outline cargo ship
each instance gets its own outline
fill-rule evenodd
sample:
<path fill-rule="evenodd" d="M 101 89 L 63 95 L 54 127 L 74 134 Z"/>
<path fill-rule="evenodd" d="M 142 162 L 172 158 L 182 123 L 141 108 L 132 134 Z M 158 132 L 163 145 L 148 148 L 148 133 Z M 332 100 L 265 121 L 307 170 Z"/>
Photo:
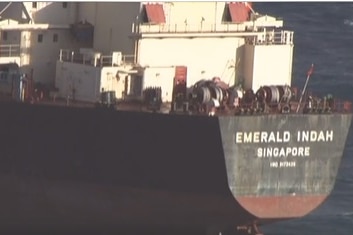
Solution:
<path fill-rule="evenodd" d="M 184 233 L 211 234 L 261 234 L 258 226 L 279 221 L 303 217 L 321 205 L 330 194 L 334 186 L 351 123 L 351 102 L 340 100 L 330 95 L 319 98 L 305 89 L 314 71 L 314 64 L 309 68 L 305 85 L 301 89 L 291 86 L 291 66 L 293 51 L 293 32 L 282 30 L 282 21 L 255 12 L 249 3 L 176 3 L 172 6 L 168 3 L 113 3 L 76 3 L 76 7 L 88 13 L 91 6 L 95 13 L 110 8 L 124 12 L 136 6 L 140 17 L 133 24 L 130 36 L 134 42 L 134 61 L 127 61 L 122 53 L 114 52 L 106 64 L 104 55 L 85 48 L 78 51 L 58 50 L 59 59 L 56 63 L 55 89 L 37 81 L 33 68 L 26 74 L 27 67 L 11 62 L 1 64 L 0 141 L 1 145 L 0 171 L 1 191 L 0 198 L 1 212 L 0 229 L 4 232 L 71 233 L 84 232 L 134 234 Z M 216 22 L 219 15 L 232 22 L 209 26 L 205 22 L 195 28 L 166 27 L 166 21 L 181 12 L 171 8 L 185 9 L 185 4 L 200 4 L 200 12 L 214 11 Z M 201 53 L 201 49 L 215 55 L 220 50 L 219 65 L 208 59 L 194 61 L 195 50 Z M 34 33 L 44 25 L 22 24 L 16 26 L 23 34 Z M 179 48 L 174 51 L 164 50 L 172 44 L 187 47 L 191 45 L 189 55 L 180 57 Z M 222 42 L 216 50 L 208 48 L 216 42 Z M 280 64 L 276 74 L 267 71 Z M 93 25 L 98 32 L 100 23 L 96 21 Z M 231 51 L 224 59 L 221 55 L 227 50 Z M 208 70 L 215 74 L 207 78 Z M 229 62 L 229 56 L 233 57 L 233 62 Z M 167 7 L 170 11 L 166 18 Z"/>

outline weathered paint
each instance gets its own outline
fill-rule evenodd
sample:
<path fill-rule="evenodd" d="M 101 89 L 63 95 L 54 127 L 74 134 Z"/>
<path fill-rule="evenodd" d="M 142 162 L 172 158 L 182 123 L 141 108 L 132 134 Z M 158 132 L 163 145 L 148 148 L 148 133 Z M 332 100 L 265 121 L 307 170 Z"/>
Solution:
<path fill-rule="evenodd" d="M 143 79 L 143 84 L 142 88 L 143 90 L 149 87 L 161 87 L 162 89 L 162 101 L 165 102 L 171 102 L 172 98 L 173 86 L 173 82 L 175 74 L 175 69 L 177 69 L 173 66 L 159 67 L 153 67 L 153 66 L 144 69 Z"/>
<path fill-rule="evenodd" d="M 220 117 L 220 126 L 227 169 L 229 186 L 235 198 L 254 215 L 261 218 L 271 218 L 282 217 L 285 210 L 288 217 L 300 217 L 317 207 L 333 188 L 338 170 L 351 120 L 351 114 L 319 114 L 315 115 L 271 115 L 232 117 Z M 266 212 L 254 206 L 264 203 Z M 305 198 L 309 198 L 308 203 L 302 203 Z M 279 202 L 282 206 L 278 206 Z"/>
<path fill-rule="evenodd" d="M 125 90 L 125 83 L 129 83 L 128 79 L 129 75 L 127 71 L 131 70 L 131 66 L 97 67 L 89 65 L 59 61 L 58 60 L 56 67 L 56 74 L 55 85 L 58 89 L 58 97 L 63 98 L 71 97 L 72 100 L 75 95 L 75 100 L 96 103 L 100 98 L 100 93 L 102 90 L 107 91 L 115 91 L 117 98 L 121 99 L 125 91 L 129 95 L 129 89 Z M 73 94 L 73 89 L 75 89 L 75 94 Z"/>
<path fill-rule="evenodd" d="M 263 219 L 294 218 L 303 217 L 314 209 L 318 207 L 327 198 L 328 194 L 324 194 L 322 195 L 309 195 L 301 196 L 303 195 L 273 196 L 266 196 L 262 197 L 256 196 L 241 196 L 235 198 L 247 211 L 259 218 Z"/>
<path fill-rule="evenodd" d="M 65 98 L 70 97 L 70 99 L 74 99 L 89 102 L 96 102 L 99 98 L 101 87 L 101 80 L 105 82 L 105 74 L 102 74 L 102 68 L 88 65 L 63 62 L 58 60 L 56 67 L 57 67 L 56 74 L 55 85 L 58 89 L 58 97 Z"/>

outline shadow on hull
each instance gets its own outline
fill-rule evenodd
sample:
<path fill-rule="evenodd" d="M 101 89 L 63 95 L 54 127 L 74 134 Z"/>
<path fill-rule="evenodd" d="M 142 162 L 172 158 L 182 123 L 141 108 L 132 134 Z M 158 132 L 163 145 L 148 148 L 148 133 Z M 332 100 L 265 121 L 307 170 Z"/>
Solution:
<path fill-rule="evenodd" d="M 197 230 L 213 225 L 217 227 L 224 227 L 238 223 L 246 223 L 253 218 L 234 199 L 228 187 L 226 170 L 217 118 L 112 111 L 114 110 L 36 106 L 20 104 L 1 104 L 1 154 L 0 175 L 3 187 L 0 197 L 2 212 L 1 227 L 14 226 L 29 227 L 72 228 L 93 229 L 98 227 L 135 229 L 178 228 Z"/>
<path fill-rule="evenodd" d="M 317 165 L 317 155 L 298 163 L 297 168 L 286 170 L 288 177 L 280 177 L 282 171 L 266 171 L 269 162 L 251 155 L 252 147 L 237 145 L 234 141 L 236 131 L 247 131 L 266 126 L 271 129 L 272 124 L 285 119 L 287 123 L 306 121 L 311 124 L 315 120 L 329 125 L 328 120 L 337 117 L 332 116 L 322 117 L 315 115 L 309 118 L 284 115 L 276 117 L 215 117 L 122 111 L 89 108 L 1 103 L 0 130 L 1 155 L 0 162 L 0 182 L 2 186 L 0 197 L 0 226 L 5 231 L 61 231 L 66 234 L 76 231 L 134 233 L 178 233 L 227 234 L 242 231 L 247 233 L 253 224 L 259 224 L 303 216 L 319 205 L 325 199 L 333 186 L 346 136 L 339 137 L 344 141 L 338 147 L 340 152 L 332 157 L 325 182 L 331 184 L 329 188 L 324 188 L 312 194 L 312 187 L 306 188 L 308 180 L 316 177 L 309 176 L 300 179 L 293 177 L 300 175 L 302 170 L 310 170 L 310 164 Z M 294 178 L 300 185 L 295 185 L 298 195 L 281 195 L 282 189 L 273 193 L 274 186 L 265 182 L 285 182 L 283 187 L 286 191 Z M 341 117 L 349 126 L 351 116 Z M 291 211 L 298 203 L 303 205 L 295 211 Z M 253 174 L 246 174 L 247 170 L 253 170 Z M 322 184 L 321 180 L 313 183 Z M 313 150 L 320 149 L 314 145 Z"/>

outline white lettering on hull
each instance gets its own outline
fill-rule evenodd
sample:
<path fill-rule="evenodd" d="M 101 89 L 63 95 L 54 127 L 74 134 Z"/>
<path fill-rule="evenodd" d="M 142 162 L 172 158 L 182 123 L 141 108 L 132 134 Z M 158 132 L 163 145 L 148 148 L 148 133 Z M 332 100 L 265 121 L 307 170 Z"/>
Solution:
<path fill-rule="evenodd" d="M 304 147 L 274 147 L 257 148 L 257 157 L 262 158 L 264 158 L 269 157 L 267 158 L 274 157 L 286 157 L 290 156 L 297 157 L 306 157 L 310 156 L 310 147 L 306 146 Z"/>
<path fill-rule="evenodd" d="M 290 141 L 290 132 L 288 131 L 281 132 L 277 131 L 279 132 L 236 132 L 236 143 L 286 143 Z"/>
<path fill-rule="evenodd" d="M 292 133 L 286 130 L 284 131 L 252 131 L 244 132 L 240 131 L 235 133 L 235 140 L 236 144 L 261 144 L 261 148 L 257 145 L 254 149 L 256 157 L 262 159 L 271 159 L 269 164 L 271 168 L 290 168 L 295 167 L 298 165 L 293 157 L 297 159 L 302 158 L 310 157 L 311 151 L 310 147 L 308 143 L 314 143 L 333 142 L 334 136 L 333 130 L 302 130 Z"/>
<path fill-rule="evenodd" d="M 297 142 L 332 142 L 333 140 L 333 131 L 331 130 L 329 131 L 298 131 L 297 134 Z"/>
<path fill-rule="evenodd" d="M 274 161 L 270 162 L 270 167 L 273 168 L 289 168 L 296 167 L 296 162 L 294 161 Z"/>
<path fill-rule="evenodd" d="M 246 143 L 289 143 L 292 139 L 291 133 L 288 131 L 281 131 L 283 132 L 278 131 L 276 132 L 256 131 L 254 132 L 236 132 L 235 137 L 235 141 L 237 144 Z M 296 137 L 296 142 L 333 142 L 333 130 L 321 131 L 317 131 L 311 130 L 309 131 L 298 131 Z"/>

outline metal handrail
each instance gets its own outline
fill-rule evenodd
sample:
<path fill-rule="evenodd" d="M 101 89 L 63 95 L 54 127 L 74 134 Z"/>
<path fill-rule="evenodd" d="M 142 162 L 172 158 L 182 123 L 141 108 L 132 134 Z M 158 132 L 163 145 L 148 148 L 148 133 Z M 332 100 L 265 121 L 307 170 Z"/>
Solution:
<path fill-rule="evenodd" d="M 165 34 L 164 37 L 175 36 L 181 34 L 199 34 L 200 37 L 204 34 L 215 34 L 213 35 L 225 34 L 220 36 L 230 35 L 234 36 L 234 32 L 238 36 L 247 38 L 251 37 L 254 44 L 261 44 L 266 43 L 282 45 L 284 44 L 289 45 L 293 45 L 293 36 L 294 32 L 286 30 L 268 30 L 264 28 L 260 31 L 254 30 L 254 25 L 252 25 L 252 22 L 247 22 L 240 24 L 209 24 L 205 23 L 193 24 L 132 24 L 132 33 L 136 35 L 146 35 Z M 255 26 L 260 28 L 260 25 Z"/>
<path fill-rule="evenodd" d="M 166 33 L 189 32 L 235 32 L 254 31 L 258 28 L 277 27 L 281 26 L 281 23 L 274 24 L 274 22 L 256 22 L 250 21 L 239 23 L 221 22 L 223 23 L 210 23 L 201 21 L 200 23 L 194 23 L 190 24 L 186 22 L 182 23 L 166 24 L 140 23 L 132 23 L 132 33 Z"/>
<path fill-rule="evenodd" d="M 68 49 L 61 49 L 59 55 L 59 59 L 60 61 L 76 63 L 83 64 L 91 65 L 96 67 L 99 66 L 117 66 L 121 64 L 130 64 L 134 63 L 135 59 L 135 55 L 122 55 L 121 63 L 119 64 L 115 64 L 112 55 L 101 55 L 98 57 L 94 57 L 84 54 L 80 53 L 80 52 Z"/>
<path fill-rule="evenodd" d="M 20 54 L 20 45 L 18 44 L 9 44 L 5 45 L 0 45 L 0 57 L 10 57 L 19 56 Z"/>

